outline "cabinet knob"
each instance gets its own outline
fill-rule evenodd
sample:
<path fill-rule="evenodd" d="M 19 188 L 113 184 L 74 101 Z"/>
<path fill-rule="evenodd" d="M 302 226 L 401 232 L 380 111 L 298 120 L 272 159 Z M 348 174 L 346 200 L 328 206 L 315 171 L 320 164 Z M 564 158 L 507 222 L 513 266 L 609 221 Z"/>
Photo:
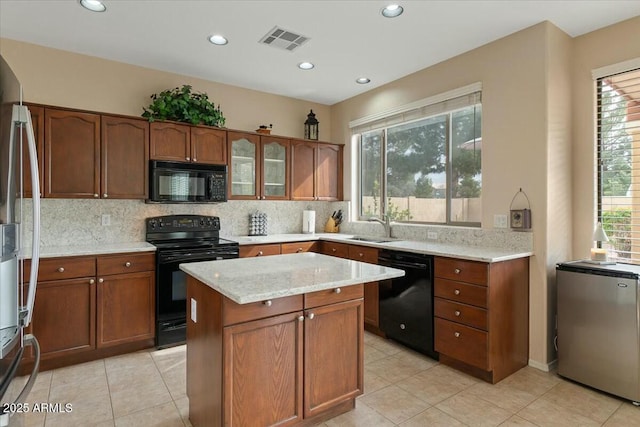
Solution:
<path fill-rule="evenodd" d="M 455 289 L 454 292 L 455 295 L 459 295 L 460 294 L 460 290 L 459 289 Z"/>
<path fill-rule="evenodd" d="M 106 193 L 104 193 L 103 196 L 103 198 L 108 198 L 108 194 Z"/>
<path fill-rule="evenodd" d="M 256 196 L 256 199 L 259 200 L 260 200 L 260 196 Z"/>
<path fill-rule="evenodd" d="M 358 257 L 362 257 L 365 255 L 362 253 L 357 254 L 360 256 Z"/>
<path fill-rule="evenodd" d="M 98 283 L 103 283 L 104 281 L 104 279 L 103 278 L 99 278 L 98 281 Z"/>
<path fill-rule="evenodd" d="M 456 338 L 459 338 L 461 334 L 459 332 L 455 332 L 454 335 Z"/>
<path fill-rule="evenodd" d="M 267 300 L 263 302 L 264 305 L 268 307 L 271 307 L 272 306 L 272 302 L 271 300 Z"/>
<path fill-rule="evenodd" d="M 94 279 L 90 279 L 89 282 L 90 286 L 91 285 L 95 284 L 95 280 Z"/>
<path fill-rule="evenodd" d="M 56 270 L 61 273 L 65 271 L 65 268 L 64 267 L 60 267 Z"/>
<path fill-rule="evenodd" d="M 457 268 L 454 270 L 455 275 L 456 274 L 460 274 L 461 272 L 461 270 Z"/>
<path fill-rule="evenodd" d="M 197 162 L 197 158 L 194 157 L 193 160 L 193 162 Z"/>
<path fill-rule="evenodd" d="M 339 288 L 335 288 L 334 291 L 336 294 L 340 294 L 341 292 L 341 288 L 337 287 Z"/>
<path fill-rule="evenodd" d="M 309 321 L 310 320 L 314 319 L 315 315 L 314 313 L 309 313 L 307 317 L 308 317 Z"/>
<path fill-rule="evenodd" d="M 186 162 L 187 161 L 190 161 L 190 157 L 185 157 Z"/>
<path fill-rule="evenodd" d="M 94 196 L 94 198 L 98 198 L 99 196 L 99 194 L 95 193 Z"/>
<path fill-rule="evenodd" d="M 461 314 L 462 313 L 458 310 L 457 310 L 454 312 L 455 316 L 459 317 Z"/>
<path fill-rule="evenodd" d="M 124 264 L 126 268 L 131 267 L 132 263 L 131 265 L 131 262 L 128 262 L 128 261 Z"/>
<path fill-rule="evenodd" d="M 298 321 L 301 322 L 304 320 L 304 315 L 303 317 L 302 315 L 298 317 Z"/>
<path fill-rule="evenodd" d="M 256 256 L 262 256 L 263 255 L 263 251 L 262 250 L 258 251 L 258 252 Z"/>
<path fill-rule="evenodd" d="M 296 251 L 296 253 L 300 253 L 304 251 L 303 250 L 302 248 L 298 248 Z"/>
<path fill-rule="evenodd" d="M 332 252 L 336 252 L 338 250 L 335 248 L 331 248 Z"/>

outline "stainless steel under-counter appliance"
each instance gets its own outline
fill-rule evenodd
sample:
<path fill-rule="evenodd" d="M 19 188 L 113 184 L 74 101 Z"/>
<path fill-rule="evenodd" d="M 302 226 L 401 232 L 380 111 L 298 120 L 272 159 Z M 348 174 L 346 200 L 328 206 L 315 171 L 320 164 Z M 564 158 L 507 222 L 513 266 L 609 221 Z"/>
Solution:
<path fill-rule="evenodd" d="M 580 261 L 557 264 L 558 348 L 558 373 L 562 376 L 612 394 L 631 400 L 637 405 L 640 400 L 640 329 L 639 292 L 640 266 L 627 264 L 605 265 L 596 265 Z"/>
<path fill-rule="evenodd" d="M 433 256 L 421 254 L 388 250 L 384 249 L 379 252 L 378 264 L 404 270 L 405 276 L 380 282 L 379 287 L 379 326 L 386 336 L 437 360 L 440 356 L 434 349 L 434 319 Z"/>
<path fill-rule="evenodd" d="M 186 274 L 179 269 L 179 265 L 184 263 L 239 258 L 239 243 L 219 238 L 220 222 L 219 217 L 195 215 L 171 215 L 150 218 L 146 218 L 146 241 L 157 247 L 156 258 L 156 346 L 162 348 L 184 343 L 186 339 Z"/>

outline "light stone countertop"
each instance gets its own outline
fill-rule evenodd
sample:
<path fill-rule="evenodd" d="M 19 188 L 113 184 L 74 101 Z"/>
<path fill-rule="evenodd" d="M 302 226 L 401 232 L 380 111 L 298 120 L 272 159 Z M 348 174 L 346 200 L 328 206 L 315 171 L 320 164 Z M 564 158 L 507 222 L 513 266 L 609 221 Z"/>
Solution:
<path fill-rule="evenodd" d="M 156 247 L 146 242 L 131 242 L 127 243 L 107 243 L 109 244 L 97 243 L 94 245 L 80 245 L 48 246 L 40 248 L 40 258 L 66 257 L 90 255 L 104 255 L 121 253 L 144 252 L 152 252 L 156 251 Z M 30 259 L 32 255 L 31 248 L 23 248 L 23 254 L 25 259 Z"/>
<path fill-rule="evenodd" d="M 250 258 L 242 258 L 181 264 L 180 269 L 237 303 L 244 304 L 311 292 L 404 276 L 403 270 L 343 259 L 315 253 L 301 253 Z"/>
<path fill-rule="evenodd" d="M 466 245 L 447 244 L 443 243 L 407 240 L 392 238 L 388 239 L 381 237 L 379 239 L 390 240 L 386 242 L 371 242 L 351 239 L 355 235 L 336 233 L 316 233 L 314 234 L 278 234 L 266 236 L 230 236 L 229 239 L 236 241 L 241 245 L 296 242 L 294 241 L 324 240 L 378 248 L 441 256 L 491 263 L 532 256 L 534 252 L 522 252 L 504 249 Z M 377 236 L 367 236 L 375 239 Z"/>

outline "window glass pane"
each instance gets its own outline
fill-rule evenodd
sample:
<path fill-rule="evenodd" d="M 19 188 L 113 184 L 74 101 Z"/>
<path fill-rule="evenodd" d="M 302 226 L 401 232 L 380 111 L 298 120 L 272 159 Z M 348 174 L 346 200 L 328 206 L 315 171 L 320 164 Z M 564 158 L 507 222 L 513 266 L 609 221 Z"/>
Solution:
<path fill-rule="evenodd" d="M 451 200 L 451 222 L 481 222 L 481 187 L 482 183 L 481 162 L 482 139 L 481 134 L 481 106 L 477 105 L 457 111 L 451 114 Z"/>
<path fill-rule="evenodd" d="M 389 128 L 387 134 L 387 212 L 392 220 L 401 221 L 434 222 L 446 222 L 446 178 L 445 174 L 446 158 L 447 115 L 441 115 Z"/>
<path fill-rule="evenodd" d="M 361 135 L 360 149 L 361 157 L 361 171 L 360 182 L 361 186 L 360 191 L 361 198 L 360 209 L 361 209 L 360 216 L 363 217 L 380 216 L 380 212 L 381 188 L 382 184 L 381 177 L 381 163 L 382 159 L 381 155 L 383 131 L 373 131 Z"/>

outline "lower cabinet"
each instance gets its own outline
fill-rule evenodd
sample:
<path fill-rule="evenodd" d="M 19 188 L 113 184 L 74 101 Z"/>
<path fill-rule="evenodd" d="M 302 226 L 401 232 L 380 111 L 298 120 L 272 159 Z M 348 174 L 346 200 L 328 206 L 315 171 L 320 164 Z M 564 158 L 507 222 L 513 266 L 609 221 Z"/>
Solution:
<path fill-rule="evenodd" d="M 40 261 L 37 292 L 30 331 L 38 339 L 41 349 L 41 366 L 43 370 L 64 366 L 152 346 L 155 334 L 155 253 L 133 253 L 116 255 L 46 258 Z M 31 262 L 25 262 L 25 278 L 27 282 Z"/>
<path fill-rule="evenodd" d="M 188 304 L 187 351 L 187 386 L 190 420 L 194 426 L 289 426 L 322 420 L 354 408 L 355 398 L 363 392 L 363 285 L 350 286 L 337 291 L 333 289 L 295 296 L 241 305 L 235 303 L 192 277 L 188 277 L 186 298 L 196 300 L 197 316 L 194 323 L 191 311 L 193 304 Z"/>
<path fill-rule="evenodd" d="M 315 241 L 303 241 L 301 242 L 297 242 L 285 243 L 245 245 L 240 246 L 239 253 L 239 258 L 262 256 L 285 254 L 307 252 L 315 252 L 319 242 Z"/>

